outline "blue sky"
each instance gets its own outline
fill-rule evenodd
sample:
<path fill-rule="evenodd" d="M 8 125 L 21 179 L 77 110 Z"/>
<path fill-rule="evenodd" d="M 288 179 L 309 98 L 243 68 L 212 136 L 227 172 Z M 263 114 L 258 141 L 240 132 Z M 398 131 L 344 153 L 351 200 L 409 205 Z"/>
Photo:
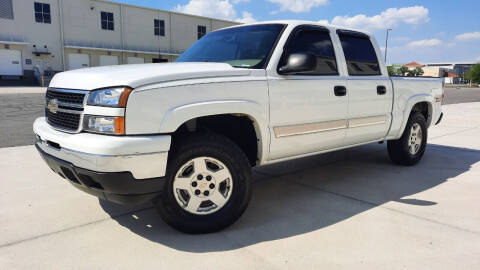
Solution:
<path fill-rule="evenodd" d="M 390 33 L 388 56 L 387 63 L 404 63 L 412 61 L 423 62 L 431 62 L 454 61 L 465 62 L 480 61 L 480 0 L 461 0 L 453 1 L 425 0 L 421 1 L 405 0 L 388 1 L 380 0 L 230 0 L 115 0 L 118 2 L 167 10 L 174 10 L 180 12 L 245 22 L 284 19 L 298 19 L 316 21 L 327 21 L 334 24 L 372 31 L 383 49 L 385 45 L 385 29 L 389 27 L 393 29 Z"/>

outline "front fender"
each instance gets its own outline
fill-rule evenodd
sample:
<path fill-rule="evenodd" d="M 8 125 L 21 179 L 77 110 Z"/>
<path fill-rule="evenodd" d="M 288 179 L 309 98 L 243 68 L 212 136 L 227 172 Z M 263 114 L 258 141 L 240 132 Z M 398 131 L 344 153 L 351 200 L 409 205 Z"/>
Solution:
<path fill-rule="evenodd" d="M 161 123 L 159 133 L 173 133 L 183 124 L 193 119 L 206 116 L 227 114 L 242 115 L 249 117 L 253 121 L 256 134 L 258 139 L 259 160 L 262 161 L 264 157 L 268 156 L 270 137 L 268 134 L 268 114 L 263 110 L 261 105 L 253 101 L 245 100 L 217 100 L 215 101 L 210 101 L 187 104 L 175 107 L 168 110 Z"/>
<path fill-rule="evenodd" d="M 177 106 L 168 110 L 161 123 L 159 133 L 171 133 L 175 131 L 184 123 L 192 119 L 205 116 L 227 114 L 241 114 L 249 117 L 261 126 L 265 123 L 267 123 L 267 116 L 259 104 L 253 101 L 243 100 L 219 100 L 215 101 L 210 101 L 193 103 Z"/>

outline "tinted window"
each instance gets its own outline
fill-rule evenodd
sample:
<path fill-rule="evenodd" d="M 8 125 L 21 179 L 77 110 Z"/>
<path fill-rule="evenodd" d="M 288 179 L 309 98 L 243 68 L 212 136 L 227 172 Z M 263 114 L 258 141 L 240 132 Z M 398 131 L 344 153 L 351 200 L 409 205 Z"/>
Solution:
<path fill-rule="evenodd" d="M 206 26 L 198 26 L 197 31 L 198 29 L 198 33 L 197 35 L 198 39 L 200 39 L 204 36 L 206 35 Z"/>
<path fill-rule="evenodd" d="M 105 30 L 109 30 L 114 31 L 114 18 L 113 13 L 107 12 L 103 12 L 102 10 L 101 15 L 101 28 Z"/>
<path fill-rule="evenodd" d="M 288 45 L 280 65 L 281 66 L 285 65 L 289 54 L 302 53 L 315 55 L 317 58 L 317 66 L 316 70 L 310 72 L 300 73 L 298 74 L 313 75 L 338 75 L 335 53 L 329 33 L 325 30 L 317 30 L 312 28 L 306 29 L 299 30 L 293 35 L 291 40 Z"/>
<path fill-rule="evenodd" d="M 165 36 L 165 25 L 164 20 L 160 20 L 154 19 L 154 35 L 161 36 Z"/>
<path fill-rule="evenodd" d="M 349 75 L 355 76 L 376 75 L 381 75 L 380 67 L 378 61 L 376 53 L 370 39 L 362 34 L 357 35 L 351 34 L 339 33 L 340 40 L 342 45 L 347 64 Z"/>
<path fill-rule="evenodd" d="M 34 2 L 35 21 L 39 23 L 46 23 L 50 24 L 51 23 L 51 19 L 50 4 L 41 3 L 37 2 Z"/>

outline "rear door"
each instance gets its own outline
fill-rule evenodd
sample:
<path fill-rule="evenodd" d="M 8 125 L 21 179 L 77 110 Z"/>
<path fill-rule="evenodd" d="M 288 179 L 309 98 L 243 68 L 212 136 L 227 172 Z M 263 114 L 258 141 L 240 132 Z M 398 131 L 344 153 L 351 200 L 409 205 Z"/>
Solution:
<path fill-rule="evenodd" d="M 386 136 L 391 119 L 391 114 L 393 98 L 393 94 L 391 81 L 385 71 L 381 68 L 379 60 L 377 56 L 380 52 L 369 36 L 358 32 L 342 30 L 337 31 L 340 40 L 346 64 L 347 71 L 348 107 L 348 128 L 346 133 L 345 144 L 349 145 L 382 139 Z"/>
<path fill-rule="evenodd" d="M 347 111 L 347 94 L 345 90 L 346 80 L 340 76 L 337 50 L 335 50 L 329 30 L 323 27 L 306 25 L 301 25 L 293 30 L 286 44 L 277 69 L 283 65 L 290 54 L 299 53 L 307 53 L 317 56 L 317 67 L 315 71 L 286 75 L 281 75 L 276 72 L 268 74 L 270 102 L 271 146 L 270 159 L 278 159 L 321 151 L 342 146 L 345 135 Z"/>

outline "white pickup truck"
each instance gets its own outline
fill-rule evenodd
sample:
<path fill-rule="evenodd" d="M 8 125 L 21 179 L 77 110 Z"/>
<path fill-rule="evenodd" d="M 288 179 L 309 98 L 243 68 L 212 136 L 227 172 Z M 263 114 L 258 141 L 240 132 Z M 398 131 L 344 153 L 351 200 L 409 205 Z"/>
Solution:
<path fill-rule="evenodd" d="M 251 167 L 264 165 L 370 143 L 388 141 L 388 152 L 393 162 L 404 165 L 413 165 L 421 160 L 427 144 L 427 128 L 442 120 L 441 106 L 444 95 L 443 82 L 438 78 L 389 77 L 378 45 L 369 33 L 311 22 L 293 21 L 276 21 L 237 26 L 216 31 L 203 37 L 179 57 L 175 63 L 108 66 L 69 71 L 55 75 L 47 90 L 45 116 L 37 119 L 32 127 L 37 138 L 36 147 L 51 169 L 79 189 L 103 199 L 119 203 L 153 203 L 164 220 L 176 229 L 189 233 L 204 233 L 218 231 L 235 222 L 245 210 L 250 200 L 252 186 Z"/>

